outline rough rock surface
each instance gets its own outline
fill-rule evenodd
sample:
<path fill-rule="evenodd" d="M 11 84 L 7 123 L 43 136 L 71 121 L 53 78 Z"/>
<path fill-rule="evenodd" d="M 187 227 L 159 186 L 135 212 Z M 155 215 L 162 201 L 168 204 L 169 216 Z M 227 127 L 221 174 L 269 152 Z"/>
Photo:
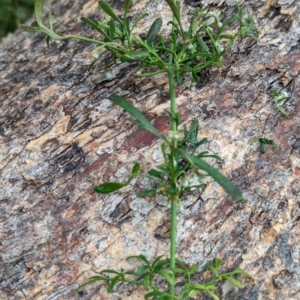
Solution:
<path fill-rule="evenodd" d="M 115 294 L 107 295 L 104 287 L 95 285 L 78 294 L 74 289 L 97 271 L 110 267 L 117 268 L 130 266 L 123 261 L 127 255 L 145 253 L 150 259 L 158 254 L 168 254 L 168 209 L 162 199 L 137 199 L 132 192 L 150 183 L 140 180 L 117 194 L 106 196 L 96 195 L 92 188 L 95 184 L 110 180 L 123 180 L 135 161 L 140 161 L 145 170 L 161 161 L 158 141 L 129 122 L 127 114 L 106 99 L 113 92 L 132 100 L 161 131 L 167 130 L 169 125 L 164 109 L 168 108 L 168 89 L 166 76 L 158 76 L 152 79 L 138 79 L 134 77 L 135 65 L 114 65 L 109 76 L 95 71 L 88 71 L 94 47 L 78 41 L 51 42 L 50 48 L 46 47 L 44 36 L 18 32 L 5 39 L 0 45 L 0 255 L 0 299 L 4 300 L 115 299 L 143 299 L 142 290 L 133 290 L 120 286 Z M 199 265 L 199 278 L 203 276 L 204 264 L 216 257 L 225 259 L 224 270 L 240 266 L 257 278 L 254 283 L 246 281 L 243 290 L 229 290 L 221 299 L 300 300 L 300 39 L 300 1 L 277 0 L 259 1 L 242 1 L 246 12 L 254 16 L 260 31 L 261 41 L 258 45 L 249 40 L 236 43 L 226 58 L 221 70 L 209 70 L 191 92 L 185 84 L 177 89 L 179 109 L 185 124 L 196 118 L 200 121 L 203 136 L 209 137 L 208 149 L 224 158 L 218 167 L 243 191 L 246 201 L 237 207 L 215 182 L 209 181 L 204 192 L 195 191 L 183 201 L 183 211 L 178 214 L 178 251 L 180 259 Z M 54 1 L 47 3 L 46 11 L 52 9 L 56 16 L 57 31 L 93 35 L 89 28 L 79 20 L 80 16 L 98 17 L 97 1 Z M 162 16 L 166 24 L 171 14 L 161 0 L 135 0 L 131 11 L 132 15 L 145 11 L 150 14 L 140 31 L 157 16 Z M 232 1 L 188 1 L 183 6 L 184 14 L 202 4 L 216 10 L 223 9 L 232 15 L 234 8 Z M 282 106 L 291 114 L 288 120 L 275 109 L 273 98 L 269 95 L 272 90 L 286 91 L 289 96 Z M 278 145 L 277 149 L 268 148 L 267 153 L 261 156 L 258 139 L 262 136 L 274 140 Z M 122 1 L 113 0 L 110 4 L 121 12 Z M 200 295 L 199 299 L 209 299 Z"/>

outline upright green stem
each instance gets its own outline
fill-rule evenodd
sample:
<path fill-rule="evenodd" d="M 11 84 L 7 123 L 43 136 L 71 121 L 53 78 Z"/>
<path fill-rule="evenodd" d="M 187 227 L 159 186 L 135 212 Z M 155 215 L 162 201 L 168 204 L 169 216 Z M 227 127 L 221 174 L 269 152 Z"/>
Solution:
<path fill-rule="evenodd" d="M 171 270 L 175 269 L 176 259 L 176 225 L 177 205 L 177 197 L 172 197 L 171 200 L 171 223 L 170 242 L 170 268 Z M 171 284 L 170 283 L 169 294 L 172 296 L 174 296 L 175 290 L 175 286 Z"/>
<path fill-rule="evenodd" d="M 168 75 L 171 105 L 171 128 L 173 132 L 177 132 L 176 109 L 175 81 L 174 80 L 174 67 L 173 56 L 172 52 L 174 49 L 174 45 L 171 41 L 171 51 L 169 54 Z M 177 196 L 175 195 L 170 198 L 171 202 L 171 221 L 170 244 L 170 268 L 171 270 L 175 269 L 176 259 L 175 261 L 176 249 L 176 224 Z M 175 286 L 170 283 L 169 291 L 169 295 L 174 296 L 175 294 Z M 172 154 L 172 163 L 173 171 L 176 169 L 175 162 Z M 175 149 L 177 146 L 177 141 L 174 139 L 172 142 L 172 145 Z M 172 179 L 172 184 L 176 186 L 176 179 L 174 175 Z M 173 280 L 175 280 L 175 276 L 173 274 Z"/>

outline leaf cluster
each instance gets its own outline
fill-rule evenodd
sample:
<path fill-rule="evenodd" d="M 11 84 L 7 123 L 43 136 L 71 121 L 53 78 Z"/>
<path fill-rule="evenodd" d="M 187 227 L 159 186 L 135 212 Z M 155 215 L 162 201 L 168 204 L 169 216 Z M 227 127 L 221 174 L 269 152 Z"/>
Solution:
<path fill-rule="evenodd" d="M 199 268 L 195 265 L 189 267 L 183 262 L 177 259 L 175 268 L 171 269 L 170 266 L 170 260 L 160 256 L 156 257 L 152 263 L 142 254 L 135 256 L 131 256 L 127 258 L 127 261 L 136 260 L 141 264 L 136 270 L 130 271 L 125 271 L 122 269 L 119 271 L 108 269 L 102 271 L 96 276 L 91 277 L 82 285 L 78 289 L 78 291 L 89 285 L 99 281 L 103 281 L 107 283 L 107 292 L 111 294 L 119 283 L 127 283 L 143 287 L 146 292 L 144 299 L 169 300 L 173 299 L 182 300 L 195 297 L 200 292 L 206 293 L 215 300 L 219 300 L 218 296 L 215 293 L 216 287 L 215 283 L 222 281 L 228 281 L 238 288 L 242 288 L 242 284 L 236 277 L 240 275 L 253 279 L 251 275 L 239 268 L 237 268 L 229 272 L 221 273 L 220 270 L 223 261 L 217 258 L 210 264 L 206 265 L 207 269 L 212 271 L 213 277 L 206 283 L 196 283 L 192 281 L 191 277 Z M 172 296 L 168 292 L 160 290 L 156 283 L 162 280 L 172 285 L 184 280 L 185 284 L 177 296 L 176 295 Z"/>
<path fill-rule="evenodd" d="M 128 14 L 132 0 L 126 0 L 124 4 L 124 13 L 119 17 L 105 0 L 99 1 L 99 7 L 105 14 L 105 20 L 94 21 L 86 17 L 80 19 L 98 32 L 101 36 L 100 40 L 77 35 L 63 34 L 56 33 L 53 28 L 53 16 L 51 12 L 48 19 L 49 27 L 45 26 L 42 21 L 42 11 L 45 0 L 35 0 L 35 9 L 36 21 L 30 26 L 21 25 L 21 29 L 32 32 L 42 32 L 52 39 L 61 40 L 73 38 L 96 44 L 98 48 L 95 61 L 90 65 L 93 66 L 100 57 L 107 52 L 113 55 L 112 60 L 106 65 L 105 69 L 114 62 L 140 62 L 141 66 L 136 76 L 150 76 L 163 72 L 167 72 L 168 68 L 173 68 L 177 81 L 181 82 L 184 73 L 189 73 L 193 81 L 198 81 L 200 72 L 210 66 L 220 67 L 224 55 L 237 37 L 249 37 L 257 41 L 258 32 L 251 17 L 243 18 L 243 10 L 237 3 L 237 13 L 232 17 L 228 19 L 224 13 L 216 15 L 201 8 L 195 11 L 191 16 L 189 28 L 183 28 L 180 13 L 180 1 L 166 0 L 175 18 L 167 23 L 173 27 L 171 36 L 166 39 L 160 32 L 163 22 L 159 17 L 154 21 L 144 36 L 135 34 L 134 30 L 138 24 L 148 14 L 142 14 L 132 21 Z M 234 34 L 228 31 L 236 22 L 238 27 Z M 168 61 L 172 54 L 172 62 Z"/>
<path fill-rule="evenodd" d="M 266 147 L 267 145 L 271 145 L 273 148 L 277 148 L 277 144 L 271 139 L 263 138 L 259 138 L 259 141 L 261 145 L 261 154 L 264 154 L 266 151 Z"/>
<path fill-rule="evenodd" d="M 199 147 L 206 143 L 207 139 L 205 138 L 198 140 L 199 128 L 199 124 L 198 120 L 194 120 L 189 130 L 186 125 L 183 128 L 183 139 L 180 138 L 180 132 L 171 132 L 166 136 L 162 135 L 147 119 L 144 115 L 127 100 L 117 95 L 110 95 L 108 98 L 113 102 L 121 107 L 131 115 L 140 127 L 150 132 L 164 141 L 161 147 L 164 159 L 164 163 L 155 169 L 151 169 L 147 174 L 139 173 L 139 164 L 135 165 L 129 178 L 125 183 L 109 182 L 98 185 L 94 188 L 96 192 L 106 194 L 117 190 L 129 184 L 133 178 L 139 175 L 149 178 L 156 183 L 156 187 L 152 189 L 142 191 L 136 194 L 140 197 L 149 196 L 160 194 L 168 197 L 168 199 L 177 199 L 186 192 L 196 188 L 203 188 L 203 184 L 197 185 L 189 184 L 194 176 L 204 176 L 198 171 L 201 170 L 210 176 L 224 188 L 228 194 L 234 198 L 238 203 L 243 200 L 241 192 L 223 175 L 216 169 L 202 159 L 208 157 L 220 160 L 218 156 L 210 154 L 206 151 L 197 154 L 196 151 Z M 178 123 L 181 121 L 178 115 L 176 117 Z"/>
<path fill-rule="evenodd" d="M 279 101 L 280 102 L 284 101 L 288 99 L 288 94 L 286 92 L 272 91 L 271 94 L 271 96 L 275 97 L 274 101 L 276 109 L 281 113 L 284 117 L 289 118 L 289 114 L 279 105 Z"/>

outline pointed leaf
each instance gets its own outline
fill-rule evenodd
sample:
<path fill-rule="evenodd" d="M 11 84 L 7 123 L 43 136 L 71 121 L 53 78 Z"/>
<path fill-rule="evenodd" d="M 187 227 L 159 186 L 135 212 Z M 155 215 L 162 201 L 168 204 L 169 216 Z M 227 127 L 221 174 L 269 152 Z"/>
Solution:
<path fill-rule="evenodd" d="M 198 76 L 194 70 L 192 70 L 192 75 L 193 79 L 197 82 L 199 81 L 199 77 Z"/>
<path fill-rule="evenodd" d="M 48 20 L 50 30 L 54 30 L 53 29 L 54 15 L 50 12 L 49 11 Z"/>
<path fill-rule="evenodd" d="M 196 297 L 196 294 L 200 291 L 196 289 L 193 289 L 189 291 L 188 296 L 188 297 L 193 298 L 195 295 Z"/>
<path fill-rule="evenodd" d="M 21 30 L 29 32 L 42 32 L 42 31 L 39 27 L 35 27 L 23 25 L 20 25 L 19 28 Z"/>
<path fill-rule="evenodd" d="M 218 270 L 223 263 L 223 260 L 218 258 L 215 258 L 213 264 L 214 262 L 214 265 Z"/>
<path fill-rule="evenodd" d="M 153 40 L 159 32 L 161 28 L 162 24 L 162 20 L 159 18 L 157 18 L 152 24 L 148 32 L 146 39 L 150 42 L 154 41 Z"/>
<path fill-rule="evenodd" d="M 87 286 L 95 283 L 95 282 L 103 280 L 104 281 L 108 281 L 109 279 L 103 276 L 95 276 L 91 277 L 83 284 L 79 286 L 76 290 L 79 291 L 83 289 L 83 288 Z"/>
<path fill-rule="evenodd" d="M 135 273 L 134 273 L 136 276 L 140 276 L 145 273 L 148 269 L 148 266 L 146 265 L 142 265 L 144 266 L 139 267 Z"/>
<path fill-rule="evenodd" d="M 136 60 L 138 60 L 142 58 L 148 57 L 150 54 L 149 52 L 145 51 L 135 51 L 137 52 L 132 52 L 128 54 L 123 55 L 119 58 L 121 62 L 132 62 Z"/>
<path fill-rule="evenodd" d="M 122 22 L 116 15 L 113 10 L 107 2 L 103 1 L 99 1 L 99 5 L 104 12 L 112 18 L 120 23 L 122 23 Z"/>
<path fill-rule="evenodd" d="M 35 0 L 35 8 L 34 6 L 36 20 L 39 26 L 43 25 L 42 24 L 42 12 L 45 0 Z"/>
<path fill-rule="evenodd" d="M 243 201 L 243 197 L 239 189 L 234 186 L 231 181 L 222 174 L 217 170 L 201 159 L 187 153 L 181 149 L 177 149 L 182 155 L 185 158 L 196 166 L 208 173 L 216 182 L 220 184 L 229 195 L 238 203 Z"/>
<path fill-rule="evenodd" d="M 132 169 L 132 175 L 137 175 L 140 169 L 140 165 L 137 161 L 137 164 L 136 162 Z"/>
<path fill-rule="evenodd" d="M 230 276 L 224 276 L 223 278 L 230 282 L 235 286 L 239 288 L 242 288 L 243 287 L 241 283 L 241 282 Z"/>
<path fill-rule="evenodd" d="M 141 254 L 137 256 L 130 256 L 125 259 L 128 261 L 131 259 L 137 259 L 143 261 L 145 263 L 147 264 L 145 265 L 149 265 L 149 263 L 147 259 L 144 255 Z"/>
<path fill-rule="evenodd" d="M 81 20 L 89 25 L 93 28 L 95 29 L 100 33 L 106 38 L 109 38 L 107 34 L 101 29 L 99 23 L 97 24 L 88 18 L 84 17 L 82 17 Z M 105 29 L 107 29 L 110 27 L 108 26 L 103 23 L 101 24 L 105 25 Z M 103 25 L 102 27 L 104 27 Z"/>
<path fill-rule="evenodd" d="M 150 277 L 149 273 L 145 275 L 143 282 L 143 286 L 146 291 L 150 290 L 149 289 L 150 281 Z"/>
<path fill-rule="evenodd" d="M 113 94 L 108 97 L 108 99 L 109 99 L 116 104 L 120 106 L 124 109 L 130 114 L 138 121 L 142 128 L 150 132 L 161 139 L 165 140 L 165 137 L 152 125 L 142 113 L 141 111 L 136 108 L 128 101 L 124 98 Z"/>
<path fill-rule="evenodd" d="M 125 0 L 124 11 L 124 19 L 126 19 L 126 16 L 130 7 L 131 1 L 132 0 Z"/>
<path fill-rule="evenodd" d="M 148 171 L 148 174 L 154 177 L 156 177 L 160 179 L 163 179 L 164 177 L 164 173 L 154 169 L 150 169 L 152 170 Z"/>
<path fill-rule="evenodd" d="M 235 268 L 237 269 L 232 270 L 234 271 L 228 272 L 222 275 L 242 275 L 252 279 L 253 280 L 255 279 L 248 273 L 240 268 Z"/>
<path fill-rule="evenodd" d="M 159 267 L 163 266 L 164 265 L 170 261 L 167 259 L 161 259 L 165 256 L 161 255 L 157 257 L 156 257 L 154 261 L 152 263 L 152 269 L 158 266 Z"/>
<path fill-rule="evenodd" d="M 109 33 L 110 37 L 113 41 L 115 33 L 115 31 L 116 27 L 114 22 L 112 20 L 108 22 L 109 28 L 110 28 Z"/>
<path fill-rule="evenodd" d="M 201 169 L 208 173 L 216 182 L 220 184 L 229 195 L 238 203 L 243 201 L 243 197 L 239 189 L 234 186 L 230 180 L 223 175 L 217 170 L 201 159 L 194 156 L 190 156 L 194 164 L 198 166 Z"/>
<path fill-rule="evenodd" d="M 199 45 L 204 52 L 210 52 L 208 47 L 207 45 L 202 38 L 203 37 L 197 37 L 197 40 Z"/>
<path fill-rule="evenodd" d="M 105 194 L 110 193 L 119 189 L 120 189 L 125 186 L 124 184 L 116 182 L 111 182 L 107 183 L 104 183 L 98 186 L 96 186 L 94 187 L 94 191 L 98 193 Z"/>
<path fill-rule="evenodd" d="M 218 296 L 214 293 L 210 291 L 206 291 L 206 293 L 208 293 L 213 299 L 214 300 L 220 300 Z"/>
<path fill-rule="evenodd" d="M 171 9 L 174 16 L 178 23 L 179 24 L 181 24 L 180 15 L 179 8 L 175 3 L 173 0 L 166 0 L 170 8 Z"/>
<path fill-rule="evenodd" d="M 116 284 L 121 281 L 119 278 L 119 276 L 114 277 L 116 278 L 111 279 L 109 283 L 107 288 L 107 292 L 110 293 L 112 292 Z"/>

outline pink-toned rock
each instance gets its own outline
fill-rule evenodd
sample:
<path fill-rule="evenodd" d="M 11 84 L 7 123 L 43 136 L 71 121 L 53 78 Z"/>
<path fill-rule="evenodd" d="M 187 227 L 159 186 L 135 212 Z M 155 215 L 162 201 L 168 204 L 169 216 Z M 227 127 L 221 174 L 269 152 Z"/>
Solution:
<path fill-rule="evenodd" d="M 94 49 L 91 45 L 73 40 L 57 43 L 53 41 L 47 49 L 44 35 L 18 32 L 4 39 L 0 46 L 0 255 L 0 300 L 63 300 L 96 299 L 143 299 L 143 290 L 119 286 L 113 295 L 107 295 L 104 286 L 91 286 L 79 294 L 75 289 L 95 272 L 108 268 L 131 267 L 124 259 L 130 255 L 143 253 L 150 259 L 159 254 L 168 254 L 169 211 L 162 199 L 137 199 L 134 192 L 146 187 L 151 183 L 139 179 L 131 186 L 113 195 L 95 195 L 92 187 L 107 180 L 123 181 L 135 162 L 139 160 L 146 171 L 160 162 L 159 143 L 155 137 L 131 124 L 128 115 L 108 101 L 108 95 L 116 93 L 129 99 L 140 108 L 159 130 L 166 131 L 170 127 L 164 109 L 169 109 L 167 77 L 162 74 L 152 79 L 139 79 L 134 76 L 135 68 L 129 65 L 113 65 L 109 80 L 102 72 L 88 71 Z M 208 137 L 207 150 L 217 153 L 224 159 L 217 167 L 243 191 L 246 202 L 236 206 L 217 184 L 209 179 L 204 192 L 194 191 L 182 200 L 184 210 L 178 214 L 178 257 L 188 263 L 199 265 L 199 281 L 210 276 L 202 267 L 216 256 L 225 260 L 224 271 L 239 266 L 255 277 L 255 282 L 246 281 L 243 290 L 236 290 L 227 285 L 220 287 L 220 299 L 278 300 L 285 299 L 296 300 L 300 299 L 300 89 L 300 1 L 256 1 L 241 1 L 246 13 L 254 17 L 261 32 L 259 45 L 248 39 L 236 43 L 226 57 L 222 68 L 205 73 L 198 84 L 190 91 L 187 83 L 176 89 L 180 113 L 185 124 L 196 118 L 200 121 L 203 136 Z M 93 36 L 93 32 L 78 19 L 82 16 L 102 17 L 95 1 L 53 1 L 46 4 L 45 13 L 51 9 L 55 12 L 57 31 Z M 155 17 L 162 17 L 165 26 L 171 18 L 171 13 L 163 1 L 135 0 L 131 10 L 132 16 L 145 11 L 150 14 L 139 30 L 143 33 Z M 231 16 L 234 11 L 234 1 L 213 1 L 191 1 L 181 4 L 186 25 L 188 12 L 199 4 L 206 5 L 215 10 L 225 9 Z M 287 101 L 281 104 L 291 117 L 286 120 L 276 109 L 270 92 L 274 90 L 286 91 L 289 96 Z M 268 148 L 266 154 L 261 155 L 258 139 L 263 136 L 273 140 L 279 145 L 277 149 Z M 121 14 L 123 1 L 108 1 Z"/>

